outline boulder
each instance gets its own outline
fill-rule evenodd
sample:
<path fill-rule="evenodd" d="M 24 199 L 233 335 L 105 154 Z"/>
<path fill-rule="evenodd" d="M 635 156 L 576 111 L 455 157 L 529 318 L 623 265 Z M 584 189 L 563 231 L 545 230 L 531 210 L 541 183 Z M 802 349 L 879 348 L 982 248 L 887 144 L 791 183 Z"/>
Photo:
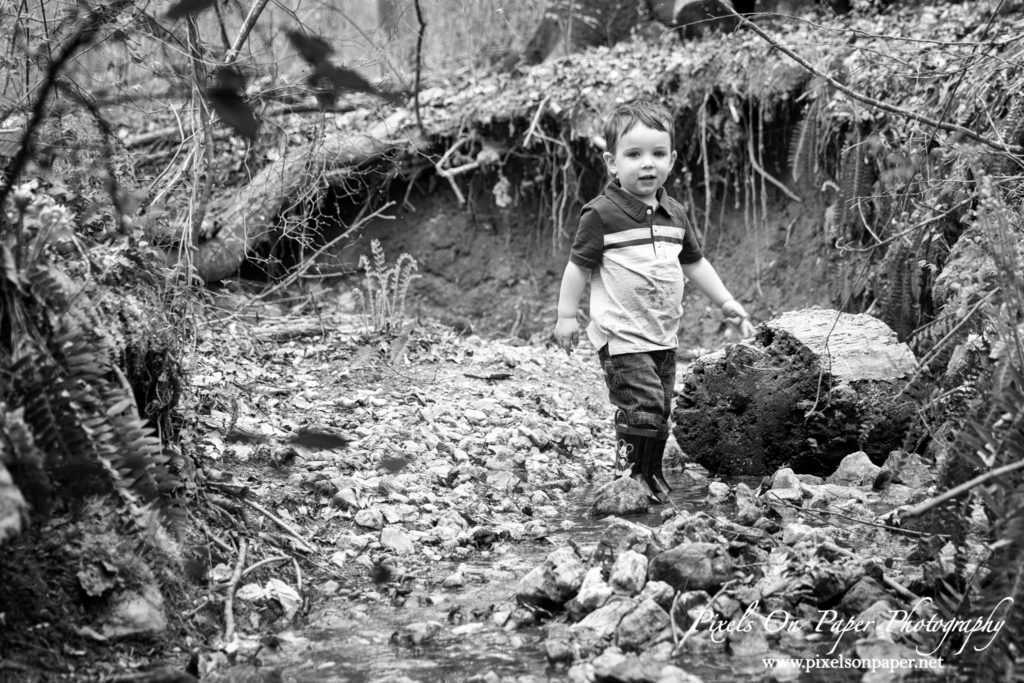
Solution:
<path fill-rule="evenodd" d="M 716 544 L 699 542 L 693 543 L 684 542 L 654 557 L 649 564 L 648 579 L 658 581 L 664 581 L 677 590 L 698 590 L 713 591 L 732 578 L 733 563 L 730 557 Z"/>
<path fill-rule="evenodd" d="M 592 650 L 598 645 L 609 639 L 615 634 L 620 622 L 624 617 L 635 609 L 637 602 L 632 599 L 617 599 L 609 602 L 600 608 L 592 612 L 579 622 L 572 625 L 569 630 L 584 650 Z"/>
<path fill-rule="evenodd" d="M 641 483 L 628 476 L 622 476 L 600 487 L 595 494 L 595 498 L 590 511 L 595 518 L 610 515 L 619 515 L 638 514 L 647 512 L 649 508 L 649 499 L 644 487 Z"/>
<path fill-rule="evenodd" d="M 928 464 L 920 455 L 913 453 L 908 453 L 902 450 L 896 450 L 891 452 L 882 467 L 883 470 L 889 472 L 893 483 L 900 484 L 919 490 L 935 485 L 937 481 L 936 469 Z"/>
<path fill-rule="evenodd" d="M 764 475 L 786 462 L 797 472 L 826 475 L 834 471 L 845 455 L 862 449 L 877 464 L 900 445 L 915 408 L 911 402 L 896 398 L 917 365 L 912 352 L 884 322 L 865 314 L 845 314 L 830 309 L 809 309 L 786 313 L 759 326 L 754 341 L 734 344 L 694 361 L 679 383 L 680 391 L 674 413 L 674 436 L 686 454 L 713 473 L 731 475 Z"/>
<path fill-rule="evenodd" d="M 571 547 L 563 547 L 549 553 L 544 562 L 526 574 L 518 583 L 515 592 L 516 598 L 520 603 L 539 606 L 546 609 L 560 607 L 576 594 L 583 582 L 586 570 L 580 558 Z"/>
<path fill-rule="evenodd" d="M 863 486 L 872 484 L 882 468 L 872 462 L 864 451 L 858 451 L 843 458 L 835 472 L 826 479 L 828 483 L 843 485 Z"/>
<path fill-rule="evenodd" d="M 613 593 L 611 586 L 603 579 L 601 567 L 593 567 L 587 571 L 575 599 L 581 611 L 588 613 L 604 605 Z"/>
<path fill-rule="evenodd" d="M 648 566 L 648 560 L 646 556 L 631 550 L 626 550 L 618 555 L 611 569 L 609 583 L 612 588 L 628 595 L 634 595 L 640 592 L 645 585 Z"/>
<path fill-rule="evenodd" d="M 621 649 L 635 651 L 651 641 L 664 629 L 670 625 L 668 613 L 664 610 L 651 598 L 643 601 L 631 612 L 622 618 L 616 630 L 616 641 Z"/>

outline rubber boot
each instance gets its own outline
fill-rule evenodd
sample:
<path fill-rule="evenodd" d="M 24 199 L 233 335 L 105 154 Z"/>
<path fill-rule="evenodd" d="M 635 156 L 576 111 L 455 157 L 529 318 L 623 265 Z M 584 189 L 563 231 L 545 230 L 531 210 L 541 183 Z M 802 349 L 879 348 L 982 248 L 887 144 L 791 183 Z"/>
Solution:
<path fill-rule="evenodd" d="M 616 436 L 616 468 L 620 469 L 620 458 L 629 468 L 631 477 L 641 483 L 647 496 L 654 502 L 660 503 L 664 501 L 652 490 L 649 465 L 650 459 L 650 450 L 657 435 L 657 429 L 641 426 L 630 426 L 626 420 L 624 412 L 620 410 L 616 414 L 615 420 Z"/>
<path fill-rule="evenodd" d="M 661 498 L 663 502 L 668 499 L 668 495 L 673 489 L 668 485 L 664 476 L 662 466 L 663 458 L 667 443 L 667 438 L 656 438 L 649 443 L 650 450 L 647 459 L 648 460 L 647 469 L 650 474 L 649 484 L 654 494 Z"/>

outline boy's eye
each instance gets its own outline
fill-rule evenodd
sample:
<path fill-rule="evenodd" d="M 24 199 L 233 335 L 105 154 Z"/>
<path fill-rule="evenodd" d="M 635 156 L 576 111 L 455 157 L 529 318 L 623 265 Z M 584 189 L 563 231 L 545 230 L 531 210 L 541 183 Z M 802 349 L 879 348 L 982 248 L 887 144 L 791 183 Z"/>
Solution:
<path fill-rule="evenodd" d="M 635 158 L 639 157 L 639 152 L 633 151 L 629 152 L 628 151 L 626 157 L 631 158 Z"/>

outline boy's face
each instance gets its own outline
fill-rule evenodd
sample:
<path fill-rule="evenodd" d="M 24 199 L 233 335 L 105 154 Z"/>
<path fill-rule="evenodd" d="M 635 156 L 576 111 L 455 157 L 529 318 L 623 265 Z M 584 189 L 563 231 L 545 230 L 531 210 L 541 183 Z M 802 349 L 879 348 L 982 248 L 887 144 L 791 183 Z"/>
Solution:
<path fill-rule="evenodd" d="M 605 152 L 603 156 L 610 174 L 617 177 L 623 189 L 627 191 L 646 203 L 653 205 L 656 201 L 656 191 L 663 186 L 676 160 L 676 152 L 671 149 L 671 139 L 668 132 L 655 130 L 639 122 L 619 138 L 614 154 Z"/>

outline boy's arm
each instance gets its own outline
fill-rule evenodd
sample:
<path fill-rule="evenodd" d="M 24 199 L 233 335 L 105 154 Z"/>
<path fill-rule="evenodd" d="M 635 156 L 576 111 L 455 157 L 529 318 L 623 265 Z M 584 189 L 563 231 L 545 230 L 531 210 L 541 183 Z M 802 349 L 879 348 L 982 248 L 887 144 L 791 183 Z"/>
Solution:
<path fill-rule="evenodd" d="M 726 319 L 739 327 L 741 336 L 746 337 L 752 336 L 754 332 L 753 326 L 749 321 L 749 315 L 741 304 L 734 299 L 709 261 L 705 257 L 694 263 L 682 265 L 684 275 L 708 298 L 721 310 Z"/>
<path fill-rule="evenodd" d="M 558 317 L 554 334 L 558 345 L 570 353 L 573 347 L 578 344 L 579 336 L 579 326 L 577 320 L 577 314 L 580 300 L 590 275 L 588 271 L 570 261 L 566 266 L 561 283 L 557 312 Z"/>

